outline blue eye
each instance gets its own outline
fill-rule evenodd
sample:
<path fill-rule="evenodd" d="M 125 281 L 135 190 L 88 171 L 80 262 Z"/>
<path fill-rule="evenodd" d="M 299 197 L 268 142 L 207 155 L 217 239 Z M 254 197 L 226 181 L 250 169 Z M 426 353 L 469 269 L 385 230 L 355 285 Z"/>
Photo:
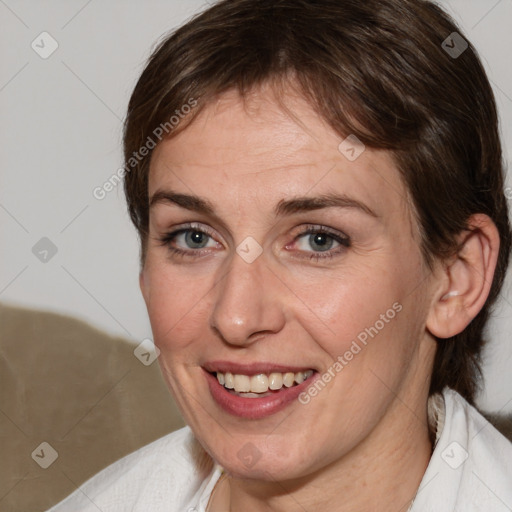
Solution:
<path fill-rule="evenodd" d="M 205 228 L 193 227 L 188 228 L 184 228 L 165 234 L 160 240 L 160 244 L 167 247 L 172 253 L 183 255 L 188 255 L 198 251 L 193 249 L 203 249 L 207 248 L 208 239 L 213 240 L 211 235 Z M 173 245 L 171 244 L 177 240 L 185 243 L 185 249 Z"/>
<path fill-rule="evenodd" d="M 308 233 L 306 240 L 310 247 L 315 248 L 322 252 L 327 251 L 332 248 L 334 243 L 340 243 L 335 240 L 334 237 L 322 232 L 317 232 L 313 234 Z M 300 238 L 305 237 L 304 233 Z"/>
<path fill-rule="evenodd" d="M 303 238 L 308 246 L 317 250 L 309 251 L 303 245 L 302 249 L 306 252 L 313 252 L 309 257 L 309 259 L 316 258 L 317 260 L 323 258 L 330 258 L 342 252 L 348 247 L 350 247 L 350 239 L 347 237 L 322 226 L 309 226 L 308 229 L 299 234 L 295 239 L 298 240 Z M 334 244 L 338 245 L 332 250 Z"/>
<path fill-rule="evenodd" d="M 175 239 L 179 239 L 181 236 L 188 248 L 193 248 L 197 249 L 205 247 L 209 237 L 206 233 L 196 230 L 185 230 L 180 233 L 176 233 Z"/>
<path fill-rule="evenodd" d="M 215 247 L 217 243 L 213 238 L 213 233 L 206 228 L 198 225 L 191 225 L 188 227 L 184 227 L 175 231 L 167 233 L 159 239 L 160 245 L 167 247 L 172 254 L 181 257 L 199 257 L 209 252 L 208 249 Z M 350 247 L 350 239 L 346 236 L 322 226 L 308 225 L 307 229 L 298 234 L 293 241 L 304 239 L 307 244 L 301 243 L 301 249 L 297 252 L 312 253 L 307 256 L 298 256 L 313 259 L 331 258 L 339 254 Z M 175 247 L 176 242 L 180 242 L 181 247 Z M 309 251 L 307 245 L 314 250 Z M 287 245 L 287 249 L 291 246 Z"/>

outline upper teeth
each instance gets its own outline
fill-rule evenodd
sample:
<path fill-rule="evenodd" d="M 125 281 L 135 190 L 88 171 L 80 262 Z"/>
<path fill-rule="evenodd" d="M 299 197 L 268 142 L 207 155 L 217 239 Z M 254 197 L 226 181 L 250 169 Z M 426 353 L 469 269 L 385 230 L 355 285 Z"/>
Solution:
<path fill-rule="evenodd" d="M 291 372 L 284 373 L 273 372 L 268 375 L 264 374 L 260 374 L 251 376 L 239 374 L 225 373 L 215 372 L 219 383 L 229 389 L 233 389 L 237 392 L 265 393 L 269 390 L 280 390 L 283 386 L 290 387 L 295 383 L 299 384 L 308 378 L 313 374 L 313 370 L 306 370 L 308 371 L 295 373 Z"/>

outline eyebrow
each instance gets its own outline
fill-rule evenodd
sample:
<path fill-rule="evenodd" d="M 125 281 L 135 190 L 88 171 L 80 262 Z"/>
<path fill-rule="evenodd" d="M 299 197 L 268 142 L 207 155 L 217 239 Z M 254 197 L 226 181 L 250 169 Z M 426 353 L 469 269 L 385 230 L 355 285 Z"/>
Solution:
<path fill-rule="evenodd" d="M 378 218 L 378 215 L 369 207 L 360 201 L 343 194 L 330 193 L 320 195 L 316 197 L 296 197 L 291 199 L 278 201 L 274 209 L 274 216 L 279 217 L 286 216 L 291 214 L 335 207 L 340 208 L 352 208 L 357 209 L 373 217 Z M 215 208 L 211 202 L 203 198 L 193 195 L 178 193 L 168 190 L 157 190 L 150 198 L 149 209 L 158 204 L 172 204 L 188 210 L 207 215 L 215 215 Z"/>

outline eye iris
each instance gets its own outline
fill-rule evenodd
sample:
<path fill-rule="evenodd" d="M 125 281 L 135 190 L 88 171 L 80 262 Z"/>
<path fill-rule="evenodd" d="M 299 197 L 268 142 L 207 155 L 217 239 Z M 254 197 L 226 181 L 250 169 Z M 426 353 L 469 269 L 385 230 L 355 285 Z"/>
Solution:
<path fill-rule="evenodd" d="M 317 246 L 320 251 L 324 251 L 329 250 L 332 246 L 333 242 L 332 238 L 328 235 L 324 233 L 319 233 L 310 235 L 310 242 L 313 247 Z"/>
<path fill-rule="evenodd" d="M 206 243 L 207 236 L 206 234 L 199 231 L 190 231 L 186 233 L 185 238 L 188 245 L 191 245 L 195 247 L 203 247 Z"/>

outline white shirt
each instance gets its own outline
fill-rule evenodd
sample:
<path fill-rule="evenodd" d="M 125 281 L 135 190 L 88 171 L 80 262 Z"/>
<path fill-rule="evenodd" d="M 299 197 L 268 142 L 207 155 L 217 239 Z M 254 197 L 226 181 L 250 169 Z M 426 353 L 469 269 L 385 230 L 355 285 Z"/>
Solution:
<path fill-rule="evenodd" d="M 429 414 L 434 420 L 438 432 L 434 451 L 409 512 L 512 512 L 512 444 L 456 392 L 447 388 L 441 394 L 429 400 Z M 48 512 L 133 512 L 205 512 L 212 491 L 222 473 L 222 468 L 216 464 L 206 474 L 198 469 L 196 451 L 197 445 L 189 426 L 165 436 L 121 459 L 91 478 L 72 494 L 52 508 Z"/>

